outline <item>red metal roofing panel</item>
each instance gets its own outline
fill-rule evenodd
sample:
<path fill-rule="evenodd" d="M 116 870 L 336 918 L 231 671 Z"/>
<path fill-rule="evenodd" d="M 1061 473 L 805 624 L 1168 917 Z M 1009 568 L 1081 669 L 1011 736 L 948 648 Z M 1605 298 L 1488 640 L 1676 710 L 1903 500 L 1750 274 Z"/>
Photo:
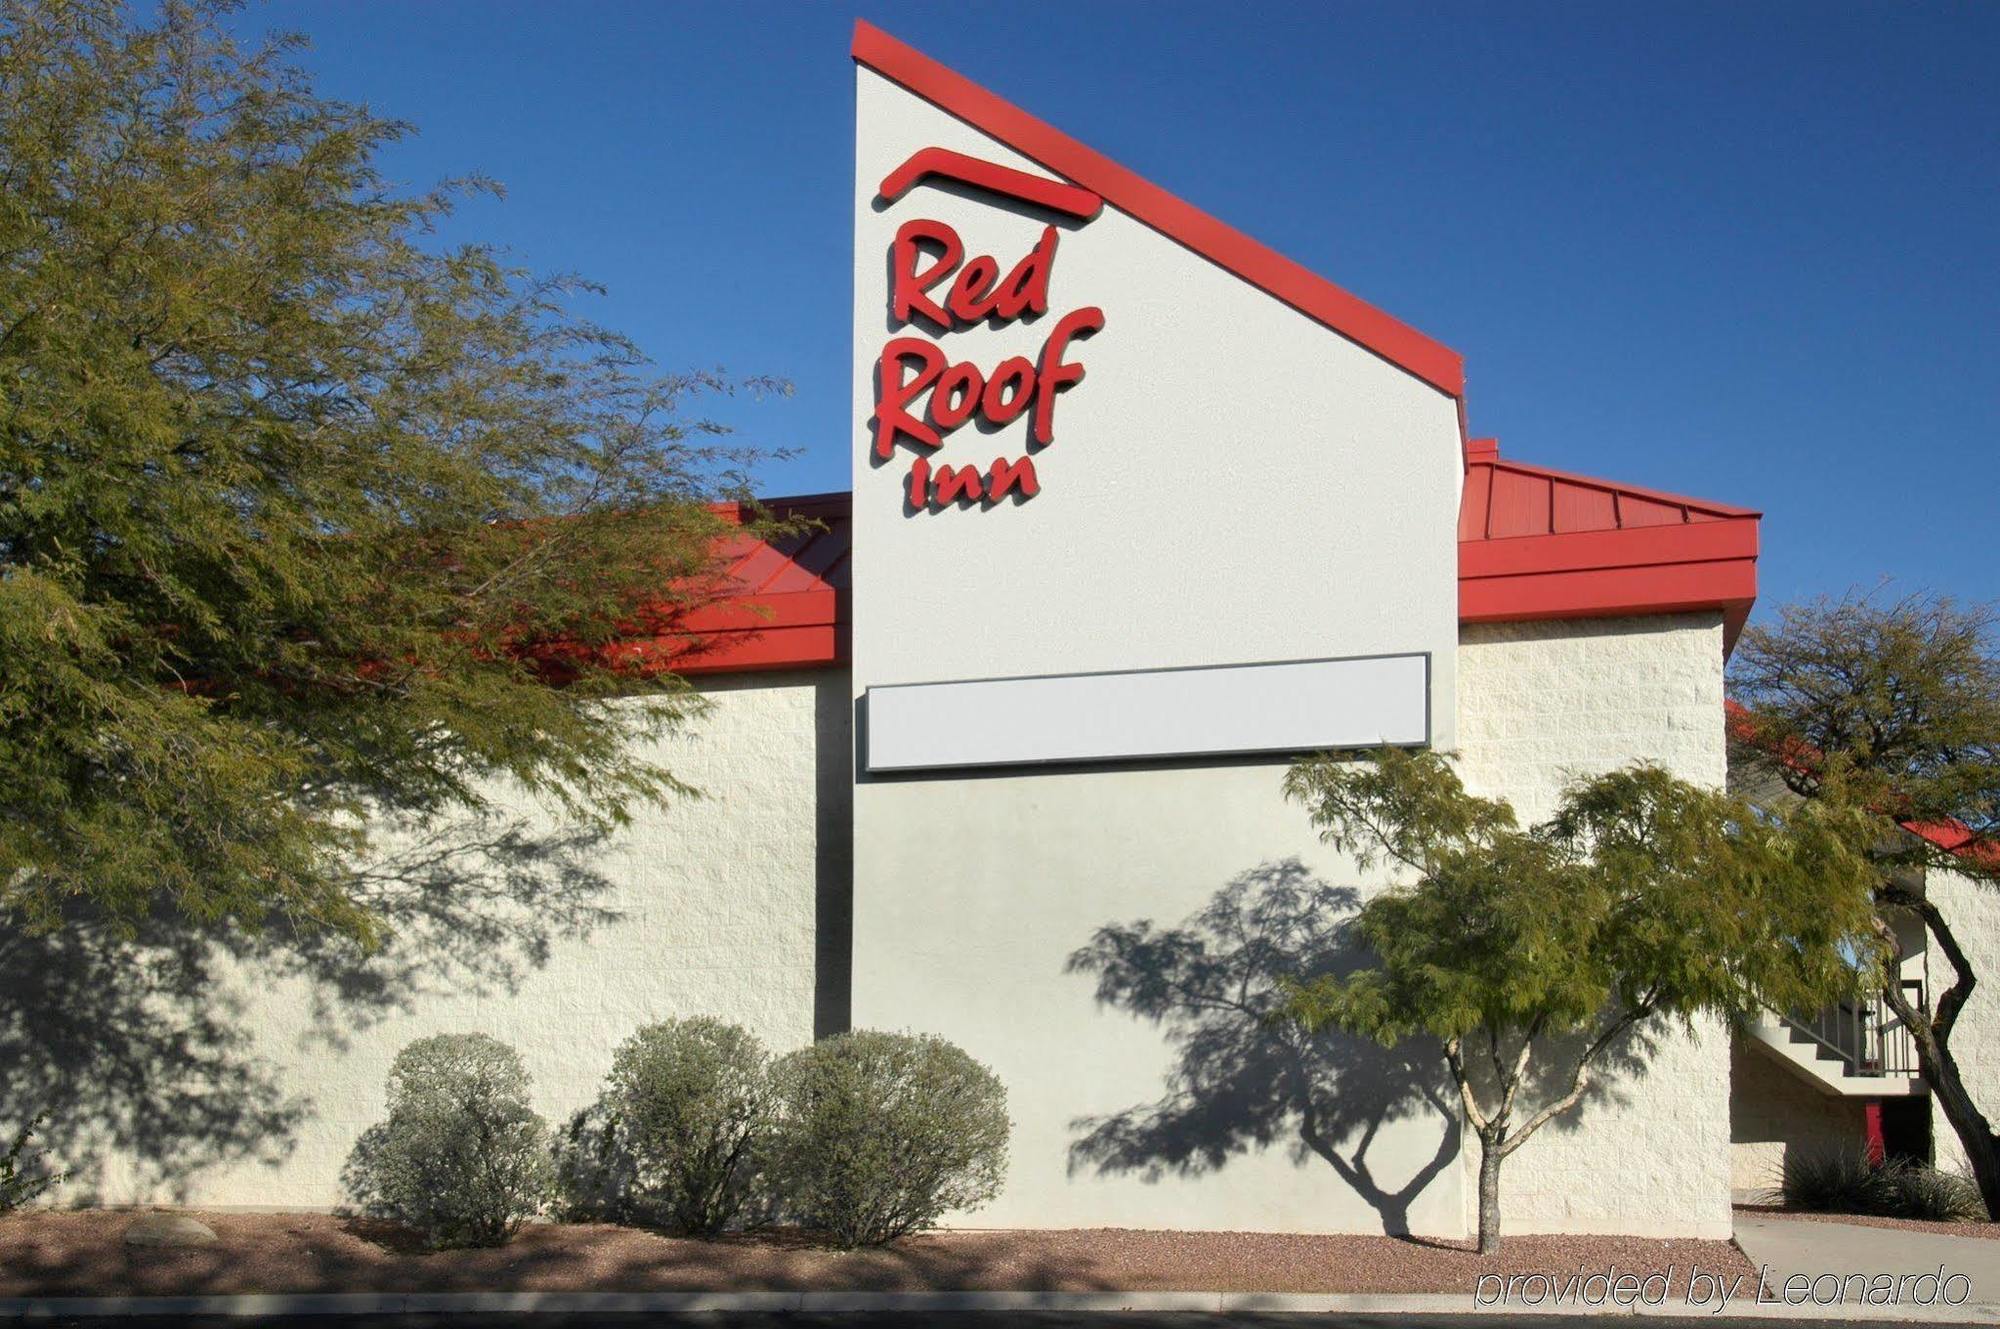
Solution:
<path fill-rule="evenodd" d="M 1651 526 L 1680 525 L 1685 523 L 1687 514 L 1684 508 L 1656 502 L 1636 496 L 1620 495 L 1618 504 L 1619 514 L 1618 526 L 1627 529 Z"/>
<path fill-rule="evenodd" d="M 1490 466 L 1472 466 L 1467 469 L 1464 484 L 1458 533 L 1459 541 L 1479 540 L 1485 538 L 1492 483 L 1493 471 Z"/>
<path fill-rule="evenodd" d="M 1493 470 L 1485 538 L 1498 539 L 1550 534 L 1551 484 L 1546 478 L 1496 467 L 1485 469 Z"/>
<path fill-rule="evenodd" d="M 1469 451 L 1460 522 L 1460 620 L 1472 622 L 1670 612 L 1701 607 L 1723 610 L 1726 648 L 1732 645 L 1754 599 L 1759 514 L 1749 509 L 1686 498 L 1502 460 L 1494 442 L 1483 440 Z"/>
<path fill-rule="evenodd" d="M 1552 516 L 1552 533 L 1590 532 L 1611 529 L 1618 525 L 1615 497 L 1611 492 L 1593 487 L 1574 484 L 1554 484 L 1553 489 Z"/>

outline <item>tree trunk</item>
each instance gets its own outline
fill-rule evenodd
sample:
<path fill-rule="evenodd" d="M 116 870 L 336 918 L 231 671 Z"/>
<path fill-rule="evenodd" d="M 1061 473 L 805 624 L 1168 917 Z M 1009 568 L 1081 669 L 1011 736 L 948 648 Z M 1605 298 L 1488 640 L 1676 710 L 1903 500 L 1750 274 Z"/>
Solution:
<path fill-rule="evenodd" d="M 1973 1102 L 1963 1085 L 1956 1062 L 1947 1049 L 1940 1048 L 1942 1055 L 1934 1059 L 1919 1052 L 1921 1073 L 1958 1137 L 1989 1215 L 2000 1215 L 2000 1137 Z"/>
<path fill-rule="evenodd" d="M 1497 1140 L 1489 1139 L 1482 1133 L 1478 1188 L 1478 1241 L 1477 1250 L 1480 1255 L 1492 1255 L 1498 1251 L 1500 1240 L 1500 1211 L 1499 1180 L 1500 1168 L 1504 1158 Z"/>
<path fill-rule="evenodd" d="M 1917 915 L 1955 972 L 1952 987 L 1939 994 L 1928 1017 L 1910 1004 L 1899 986 L 1901 951 L 1896 949 L 1897 965 L 1884 985 L 1883 999 L 1910 1031 L 1917 1050 L 1920 1075 L 1958 1137 L 1989 1215 L 2000 1220 L 2000 1136 L 1967 1091 L 1949 1041 L 1957 1017 L 1976 985 L 1978 979 L 1947 921 L 1933 902 L 1912 892 L 1890 887 L 1877 892 L 1878 900 Z"/>
<path fill-rule="evenodd" d="M 1918 1054 L 1919 1072 L 1960 1142 L 1989 1215 L 2000 1216 L 2000 1138 L 1965 1088 L 1959 1066 L 1946 1040 L 1907 1001 L 1896 984 L 1888 984 L 1884 991 L 1885 1000 L 1911 1031 Z"/>

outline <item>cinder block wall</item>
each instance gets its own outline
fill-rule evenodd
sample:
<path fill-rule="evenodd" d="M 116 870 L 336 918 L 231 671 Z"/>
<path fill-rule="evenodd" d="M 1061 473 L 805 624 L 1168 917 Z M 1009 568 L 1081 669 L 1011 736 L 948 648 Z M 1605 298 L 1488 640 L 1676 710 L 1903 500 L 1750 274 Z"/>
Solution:
<path fill-rule="evenodd" d="M 1934 871 L 1927 874 L 1926 891 L 1943 916 L 1980 980 L 1954 1025 L 1951 1046 L 1971 1096 L 1990 1121 L 2000 1121 L 2000 887 L 1956 873 Z M 1941 1167 L 1964 1168 L 1967 1162 L 1956 1133 L 1933 1098 L 1932 1111 L 1934 1156 Z M 1927 952 L 1929 993 L 1932 1002 L 1955 981 L 1955 969 L 1934 945 Z"/>
<path fill-rule="evenodd" d="M 743 1023 L 778 1051 L 805 1044 L 820 1024 L 845 1023 L 850 782 L 847 758 L 850 722 L 845 673 L 830 671 L 721 680 L 703 688 L 713 706 L 689 731 L 663 741 L 656 756 L 704 796 L 639 812 L 630 826 L 588 856 L 603 888 L 587 890 L 587 906 L 601 913 L 585 934 L 557 938 L 543 957 L 522 956 L 516 985 L 458 983 L 446 971 L 414 982 L 385 1002 L 341 1003 L 301 980 L 243 967 L 227 998 L 254 1045 L 244 1051 L 295 1100 L 297 1129 L 254 1156 L 188 1174 L 171 1159 L 116 1148 L 72 1160 L 79 1172 L 58 1203 L 164 1201 L 227 1207 L 324 1208 L 340 1203 L 339 1172 L 358 1134 L 383 1116 L 383 1078 L 395 1053 L 413 1038 L 440 1032 L 478 1031 L 503 1039 L 522 1053 L 535 1080 L 537 1107 L 556 1125 L 594 1098 L 617 1044 L 643 1021 L 708 1013 Z M 530 804 L 518 808 L 531 826 L 538 821 Z"/>
<path fill-rule="evenodd" d="M 1526 821 L 1548 814 L 1566 781 L 1648 758 L 1686 779 L 1720 786 L 1725 780 L 1722 629 L 1719 613 L 1676 616 L 1465 626 L 1459 652 L 1459 741 L 1464 777 L 1475 792 L 1507 797 Z M 1642 1072 L 1610 1079 L 1597 1098 L 1549 1126 L 1509 1159 L 1503 1171 L 1504 1220 L 1514 1232 L 1590 1232 L 1725 1237 L 1730 1233 L 1729 1037 L 1719 1024 L 1703 1021 L 1691 1036 L 1664 1028 Z M 1476 1203 L 1476 1150 L 1464 1150 L 1467 1200 Z"/>
<path fill-rule="evenodd" d="M 1818 1090 L 1741 1036 L 1733 1041 L 1731 1064 L 1733 1094 L 1731 1120 L 1732 1190 L 1757 1196 L 1778 1187 L 1785 1161 L 1789 1153 L 1860 1149 L 1866 1135 L 1865 1105 L 1861 1099 L 1838 1097 Z"/>
<path fill-rule="evenodd" d="M 93 1150 L 63 1198 L 291 1208 L 337 1205 L 339 1169 L 357 1135 L 382 1115 L 382 1078 L 394 1053 L 411 1039 L 439 1031 L 484 1030 L 519 1047 L 536 1079 L 539 1107 L 556 1122 L 592 1099 L 617 1043 L 643 1020 L 704 1011 L 744 1022 L 779 1050 L 848 1022 L 851 873 L 848 679 L 831 672 L 728 680 L 707 687 L 714 709 L 661 755 L 706 798 L 644 814 L 591 860 L 608 885 L 591 903 L 607 912 L 586 935 L 560 938 L 509 987 L 425 984 L 364 1008 L 319 1000 L 304 981 L 247 968 L 231 987 L 253 1054 L 298 1102 L 297 1128 L 257 1155 L 190 1171 L 128 1149 Z M 1722 781 L 1720 622 L 1712 616 L 1466 628 L 1461 639 L 1457 714 L 1464 770 L 1476 790 L 1507 795 L 1527 818 L 1547 812 L 1566 778 L 1648 756 L 1693 779 Z M 1508 1162 L 1508 1230 L 1727 1235 L 1729 1181 L 1728 1038 L 1706 1026 L 1692 1039 L 1670 1034 L 1642 1078 L 1618 1081 L 1575 1122 L 1555 1125 Z M 1127 1220 L 1213 1224 L 1217 1209 L 1201 1203 L 1169 1216 L 1136 1195 Z M 1270 776 L 1269 816 L 1296 820 Z M 1011 1222 L 1063 1222 L 1063 1215 L 1013 1212 Z M 1228 1215 L 1239 1226 L 1254 1219 L 1248 1209 Z M 1126 916 L 1107 902 L 1093 916 Z"/>

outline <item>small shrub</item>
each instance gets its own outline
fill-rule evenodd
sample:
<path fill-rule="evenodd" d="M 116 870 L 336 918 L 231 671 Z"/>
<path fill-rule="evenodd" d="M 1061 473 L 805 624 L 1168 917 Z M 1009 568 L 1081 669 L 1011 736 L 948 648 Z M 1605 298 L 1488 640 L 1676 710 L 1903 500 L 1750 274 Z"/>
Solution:
<path fill-rule="evenodd" d="M 29 1204 L 66 1178 L 66 1173 L 41 1171 L 39 1164 L 42 1156 L 38 1150 L 33 1157 L 34 1166 L 24 1166 L 34 1134 L 47 1121 L 48 1113 L 43 1112 L 34 1116 L 16 1133 L 5 1152 L 0 1154 L 0 1212 L 7 1212 Z"/>
<path fill-rule="evenodd" d="M 1873 1163 L 1861 1147 L 1788 1152 L 1776 1198 L 1789 1208 L 1812 1212 L 1843 1213 L 1954 1222 L 1986 1221 L 1986 1210 L 1975 1183 L 1967 1176 L 1906 1160 Z"/>
<path fill-rule="evenodd" d="M 1886 1197 L 1881 1171 L 1860 1147 L 1824 1149 L 1788 1149 L 1784 1159 L 1777 1196 L 1786 1207 L 1810 1212 L 1877 1214 Z"/>
<path fill-rule="evenodd" d="M 1975 1181 L 1967 1175 L 1914 1163 L 1896 1163 L 1883 1168 L 1888 1216 L 1944 1222 L 1984 1222 L 1989 1217 Z"/>
<path fill-rule="evenodd" d="M 770 1181 L 792 1215 L 845 1247 L 879 1245 L 929 1225 L 947 1211 L 973 1208 L 993 1198 L 1004 1175 L 1009 1128 L 1004 1087 L 993 1073 L 957 1047 L 941 1039 L 862 1030 L 829 1038 L 779 1059 L 771 1075 L 778 1114 L 768 1158 Z"/>
<path fill-rule="evenodd" d="M 740 1211 L 747 1191 L 753 1150 L 769 1123 L 768 1056 L 757 1038 L 742 1028 L 707 1016 L 658 1023 L 640 1029 L 615 1052 L 604 1104 L 635 1164 L 638 1202 L 680 1232 L 711 1237 L 723 1231 Z"/>
<path fill-rule="evenodd" d="M 436 1035 L 410 1043 L 396 1056 L 387 1079 L 389 1119 L 365 1132 L 349 1159 L 343 1180 L 364 1212 L 405 1222 L 433 1248 L 500 1245 L 546 1202 L 552 1177 L 547 1126 L 528 1104 L 529 1079 L 519 1055 L 485 1034 Z"/>

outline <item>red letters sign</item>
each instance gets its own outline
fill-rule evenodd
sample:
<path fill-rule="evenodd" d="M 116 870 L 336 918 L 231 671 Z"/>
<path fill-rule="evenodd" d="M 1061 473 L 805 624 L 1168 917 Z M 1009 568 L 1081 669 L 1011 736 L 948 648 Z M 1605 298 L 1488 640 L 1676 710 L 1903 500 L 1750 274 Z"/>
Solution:
<path fill-rule="evenodd" d="M 911 511 L 938 511 L 979 502 L 989 507 L 1011 494 L 1032 498 L 1040 489 L 1033 457 L 995 458 L 983 472 L 973 465 L 933 464 L 930 453 L 943 447 L 945 436 L 975 418 L 998 428 L 1028 415 L 1030 454 L 1054 442 L 1056 396 L 1084 378 L 1084 366 L 1069 358 L 1074 342 L 1104 327 L 1104 314 L 1095 306 L 1076 309 L 1058 318 L 1035 358 L 1012 356 L 986 370 L 971 361 L 953 361 L 934 338 L 980 324 L 996 327 L 1049 311 L 1049 287 L 1061 233 L 1050 224 L 1029 252 L 1005 268 L 994 256 L 968 256 L 959 232 L 942 221 L 915 218 L 900 225 L 890 252 L 890 312 L 896 324 L 930 329 L 931 336 L 899 335 L 886 341 L 877 363 L 873 450 L 878 465 L 892 461 L 899 442 L 918 450 L 907 477 L 904 500 Z M 880 195 L 891 201 L 927 177 L 943 176 L 1088 222 L 1101 209 L 1101 198 L 1085 190 L 938 148 L 923 149 L 883 180 Z"/>

